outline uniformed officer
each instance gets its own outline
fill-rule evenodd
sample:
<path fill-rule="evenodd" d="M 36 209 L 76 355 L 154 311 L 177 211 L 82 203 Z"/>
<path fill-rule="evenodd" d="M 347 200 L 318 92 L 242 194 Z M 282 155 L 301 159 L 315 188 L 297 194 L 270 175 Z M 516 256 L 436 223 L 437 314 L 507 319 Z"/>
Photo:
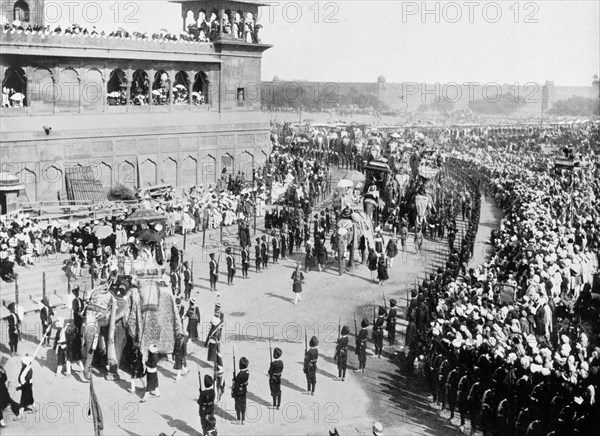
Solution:
<path fill-rule="evenodd" d="M 280 358 L 282 354 L 282 350 L 279 348 L 275 348 L 273 352 L 273 360 L 270 365 L 269 372 L 268 370 L 269 378 L 269 383 L 272 399 L 273 397 L 273 408 L 279 410 L 281 403 L 281 377 L 284 365 Z"/>
<path fill-rule="evenodd" d="M 317 361 L 318 359 L 318 349 L 316 348 L 318 345 L 318 338 L 314 336 L 310 339 L 309 346 L 310 344 L 310 349 L 306 352 L 304 362 L 304 373 L 306 374 L 307 384 L 307 394 L 314 395 L 316 384 Z"/>
<path fill-rule="evenodd" d="M 215 392 L 213 378 L 209 375 L 205 375 L 203 380 L 204 382 L 204 389 L 200 388 L 200 393 L 198 401 L 199 407 L 199 413 L 202 430 L 204 435 L 207 435 L 210 430 L 210 426 L 209 417 L 214 415 Z"/>
<path fill-rule="evenodd" d="M 268 247 L 266 242 L 266 238 L 263 234 L 260 247 L 260 251 L 262 263 L 262 267 L 265 269 L 269 268 L 268 267 Z"/>
<path fill-rule="evenodd" d="M 261 272 L 261 267 L 262 259 L 261 255 L 260 238 L 256 238 L 255 253 L 255 263 L 256 273 Z"/>
<path fill-rule="evenodd" d="M 218 278 L 218 263 L 215 259 L 215 255 L 214 253 L 210 253 L 209 271 L 210 281 L 210 287 L 211 291 L 215 292 L 217 291 L 216 286 L 216 285 Z"/>
<path fill-rule="evenodd" d="M 239 371 L 234 378 L 232 390 L 232 395 L 235 400 L 235 406 L 237 421 L 238 423 L 243 425 L 245 420 L 247 388 L 249 377 L 249 373 L 248 368 L 249 362 L 247 358 L 243 357 L 239 361 Z"/>
<path fill-rule="evenodd" d="M 338 340 L 337 344 L 334 358 L 337 362 L 338 372 L 338 380 L 345 381 L 347 366 L 348 345 L 349 339 L 348 341 L 349 328 L 345 325 L 341 330 L 341 336 Z"/>
<path fill-rule="evenodd" d="M 378 316 L 375 320 L 372 333 L 372 337 L 374 344 L 375 349 L 375 353 L 379 359 L 381 355 L 383 347 L 383 341 L 384 337 L 383 330 L 385 322 L 385 318 L 386 312 L 383 307 L 379 307 Z"/>
<path fill-rule="evenodd" d="M 227 247 L 226 250 L 227 273 L 228 283 L 226 283 L 230 286 L 233 285 L 233 279 L 236 271 L 235 260 L 235 259 L 232 253 L 231 247 Z"/>
<path fill-rule="evenodd" d="M 386 321 L 386 329 L 388 333 L 388 338 L 389 344 L 392 349 L 395 349 L 396 320 L 397 316 L 397 307 L 396 309 L 397 302 L 394 298 L 389 300 L 390 305 L 390 309 L 387 316 Z"/>
<path fill-rule="evenodd" d="M 357 372 L 365 372 L 367 355 L 367 349 L 368 331 L 369 321 L 364 317 L 361 323 L 361 329 L 356 339 L 355 352 L 358 356 L 359 366 L 358 370 L 354 370 Z"/>
<path fill-rule="evenodd" d="M 242 274 L 242 278 L 247 279 L 248 277 L 248 271 L 250 263 L 250 256 L 249 251 L 247 246 L 243 246 L 241 250 L 241 254 Z"/>
<path fill-rule="evenodd" d="M 272 254 L 273 263 L 277 265 L 279 257 L 280 251 L 280 244 L 275 232 L 276 231 L 272 231 Z"/>

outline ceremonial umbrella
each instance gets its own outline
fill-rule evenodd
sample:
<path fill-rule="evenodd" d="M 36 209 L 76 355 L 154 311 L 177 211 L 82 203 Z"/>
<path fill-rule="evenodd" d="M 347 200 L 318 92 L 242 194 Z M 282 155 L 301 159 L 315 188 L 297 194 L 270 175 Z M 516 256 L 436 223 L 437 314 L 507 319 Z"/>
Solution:
<path fill-rule="evenodd" d="M 120 92 L 116 91 L 110 93 L 109 92 L 108 97 L 114 98 L 117 98 L 121 96 Z"/>
<path fill-rule="evenodd" d="M 166 221 L 167 217 L 159 213 L 152 209 L 138 209 L 128 216 L 123 222 L 125 224 L 136 224 L 149 222 Z"/>
<path fill-rule="evenodd" d="M 177 84 L 175 87 L 175 88 L 180 89 L 181 89 L 185 90 L 186 88 L 185 86 L 181 84 Z"/>
<path fill-rule="evenodd" d="M 400 138 L 401 136 L 400 134 L 396 133 L 392 133 L 390 136 L 390 137 L 395 138 Z"/>
<path fill-rule="evenodd" d="M 21 93 L 14 93 L 10 98 L 11 100 L 20 101 L 24 99 L 26 97 Z"/>
<path fill-rule="evenodd" d="M 111 226 L 104 225 L 106 226 L 101 226 L 94 232 L 96 237 L 101 240 L 106 238 L 112 234 L 114 232 L 113 231 Z"/>
<path fill-rule="evenodd" d="M 366 178 L 364 174 L 358 171 L 354 170 L 346 172 L 346 173 L 343 177 L 343 178 L 356 183 L 357 182 L 363 182 L 367 179 Z"/>
<path fill-rule="evenodd" d="M 162 95 L 162 92 L 159 90 L 154 90 L 153 89 L 152 94 L 158 96 Z"/>
<path fill-rule="evenodd" d="M 354 186 L 354 184 L 351 180 L 345 179 L 343 179 L 339 181 L 337 185 L 338 188 L 349 188 Z"/>

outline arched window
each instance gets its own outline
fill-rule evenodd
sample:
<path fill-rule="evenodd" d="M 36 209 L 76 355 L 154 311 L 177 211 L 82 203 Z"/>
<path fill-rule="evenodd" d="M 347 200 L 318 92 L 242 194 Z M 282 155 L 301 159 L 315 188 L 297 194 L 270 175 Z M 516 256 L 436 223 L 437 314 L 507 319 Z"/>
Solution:
<path fill-rule="evenodd" d="M 125 73 L 122 69 L 117 68 L 110 73 L 109 79 L 107 83 L 107 104 L 111 106 L 116 105 L 126 105 L 126 98 L 127 82 Z"/>
<path fill-rule="evenodd" d="M 27 79 L 24 70 L 19 67 L 10 67 L 5 72 L 2 84 L 2 108 L 19 107 L 23 107 L 27 106 L 26 95 Z"/>
<path fill-rule="evenodd" d="M 30 11 L 28 3 L 24 0 L 18 0 L 14 5 L 14 19 L 23 22 L 28 22 L 30 17 Z"/>
<path fill-rule="evenodd" d="M 204 104 L 208 104 L 209 100 L 209 82 L 207 74 L 201 71 L 195 75 L 195 77 L 192 96 L 193 100 L 193 104 L 197 105 Z"/>
<path fill-rule="evenodd" d="M 170 80 L 168 74 L 163 70 L 158 70 L 155 75 L 152 90 L 153 105 L 164 105 L 169 104 Z"/>
<path fill-rule="evenodd" d="M 135 105 L 147 105 L 148 103 L 147 99 L 149 88 L 149 81 L 148 74 L 143 70 L 137 70 L 133 73 L 132 80 L 130 89 L 131 95 L 131 103 Z"/>
<path fill-rule="evenodd" d="M 175 81 L 173 89 L 173 100 L 174 104 L 189 104 L 189 86 L 190 82 L 188 74 L 184 71 L 179 71 L 175 76 Z"/>

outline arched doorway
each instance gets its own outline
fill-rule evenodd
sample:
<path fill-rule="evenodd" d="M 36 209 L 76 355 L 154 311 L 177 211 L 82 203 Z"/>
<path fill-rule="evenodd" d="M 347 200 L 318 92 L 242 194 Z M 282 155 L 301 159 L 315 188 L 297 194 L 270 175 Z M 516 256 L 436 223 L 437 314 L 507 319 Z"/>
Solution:
<path fill-rule="evenodd" d="M 144 70 L 139 69 L 134 72 L 132 76 L 132 81 L 130 89 L 131 100 L 131 104 L 136 105 L 147 105 L 148 103 L 147 98 L 150 85 L 148 75 Z"/>
<path fill-rule="evenodd" d="M 13 19 L 22 22 L 29 21 L 30 17 L 30 10 L 29 6 L 27 2 L 23 0 L 19 0 L 14 4 L 13 13 Z"/>
<path fill-rule="evenodd" d="M 209 154 L 204 157 L 202 161 L 201 174 L 201 184 L 205 185 L 212 184 L 214 185 L 217 181 L 218 173 L 216 158 Z"/>
<path fill-rule="evenodd" d="M 35 172 L 25 167 L 18 174 L 22 184 L 24 185 L 27 197 L 30 202 L 37 202 L 37 176 Z"/>
<path fill-rule="evenodd" d="M 170 83 L 170 79 L 168 74 L 163 70 L 158 70 L 155 75 L 152 87 L 152 91 L 153 105 L 165 105 L 169 104 Z"/>
<path fill-rule="evenodd" d="M 209 82 L 207 74 L 201 71 L 195 75 L 193 87 L 193 102 L 195 105 L 208 104 L 209 102 Z"/>
<path fill-rule="evenodd" d="M 23 107 L 27 106 L 26 96 L 27 94 L 27 80 L 26 75 L 23 69 L 19 67 L 10 67 L 5 72 L 2 84 L 2 108 L 17 107 Z"/>
<path fill-rule="evenodd" d="M 179 71 L 175 76 L 175 80 L 173 88 L 173 103 L 177 105 L 188 104 L 189 102 L 189 88 L 190 80 L 188 74 L 184 71 Z"/>
<path fill-rule="evenodd" d="M 107 83 L 107 103 L 109 106 L 120 105 L 125 105 L 126 101 L 127 81 L 125 72 L 121 69 L 117 68 L 110 73 L 109 79 Z"/>
<path fill-rule="evenodd" d="M 156 185 L 156 178 L 157 174 L 156 172 L 157 168 L 156 166 L 156 162 L 150 159 L 145 159 L 139 166 L 139 186 L 144 187 Z"/>

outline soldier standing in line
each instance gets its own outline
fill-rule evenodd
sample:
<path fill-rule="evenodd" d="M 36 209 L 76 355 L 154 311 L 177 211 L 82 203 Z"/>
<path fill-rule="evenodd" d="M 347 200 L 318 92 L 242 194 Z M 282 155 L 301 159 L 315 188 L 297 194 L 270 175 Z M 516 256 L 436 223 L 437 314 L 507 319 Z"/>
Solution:
<path fill-rule="evenodd" d="M 273 360 L 270 365 L 268 373 L 269 377 L 269 383 L 272 399 L 273 397 L 273 408 L 280 409 L 281 403 L 281 377 L 284 365 L 280 358 L 282 354 L 282 350 L 276 347 L 273 352 Z"/>
<path fill-rule="evenodd" d="M 256 271 L 257 273 L 261 272 L 261 265 L 262 261 L 260 245 L 260 239 L 256 237 L 255 254 L 255 265 Z"/>
<path fill-rule="evenodd" d="M 319 353 L 317 348 L 318 344 L 318 338 L 314 335 L 310 340 L 310 349 L 306 352 L 304 360 L 304 373 L 306 374 L 307 384 L 307 390 L 306 394 L 314 395 L 316 385 L 316 381 L 317 363 Z"/>
<path fill-rule="evenodd" d="M 348 339 L 349 328 L 346 326 L 344 326 L 341 331 L 341 336 L 338 340 L 337 344 L 334 358 L 337 362 L 338 372 L 338 380 L 345 381 L 347 366 L 348 344 L 349 340 Z"/>
<path fill-rule="evenodd" d="M 233 280 L 236 270 L 235 263 L 235 259 L 232 253 L 231 247 L 227 247 L 226 250 L 227 258 L 226 256 L 227 268 L 228 285 L 231 286 L 233 285 Z"/>
<path fill-rule="evenodd" d="M 249 362 L 247 358 L 243 357 L 239 361 L 239 371 L 235 376 L 232 389 L 232 395 L 235 400 L 235 406 L 237 421 L 235 422 L 243 425 L 245 420 L 247 388 L 249 377 L 249 373 L 248 368 Z"/>
<path fill-rule="evenodd" d="M 364 317 L 361 323 L 361 329 L 356 338 L 355 351 L 358 357 L 359 364 L 359 368 L 354 372 L 365 372 L 367 356 L 367 349 L 368 331 L 369 321 Z"/>
<path fill-rule="evenodd" d="M 272 231 L 272 249 L 273 247 L 272 255 L 273 263 L 276 264 L 278 263 L 279 255 L 279 249 L 280 251 L 279 245 L 279 241 L 276 235 L 275 231 Z"/>
<path fill-rule="evenodd" d="M 280 240 L 281 238 L 281 251 L 280 249 L 281 254 L 281 258 L 284 260 L 286 259 L 287 247 L 287 245 L 286 232 L 282 230 Z"/>
<path fill-rule="evenodd" d="M 192 271 L 189 266 L 189 262 L 184 260 L 183 264 L 184 282 L 184 296 L 185 300 L 189 300 L 191 296 L 191 292 L 193 288 L 193 275 Z"/>
<path fill-rule="evenodd" d="M 241 250 L 241 256 L 242 272 L 242 276 L 243 280 L 248 278 L 248 272 L 250 261 L 250 256 L 249 251 L 247 246 L 243 246 Z"/>
<path fill-rule="evenodd" d="M 268 269 L 268 247 L 266 241 L 266 237 L 263 235 L 261 239 L 260 253 L 261 253 L 262 266 L 264 269 Z"/>
<path fill-rule="evenodd" d="M 207 356 L 207 360 L 210 362 L 215 362 L 217 358 L 218 347 L 221 339 L 222 330 L 224 322 L 224 314 L 220 310 L 220 303 L 217 303 L 215 307 L 213 318 L 211 320 L 211 324 L 209 332 L 205 341 L 205 345 L 208 349 Z"/>
<path fill-rule="evenodd" d="M 210 253 L 209 271 L 210 279 L 210 289 L 213 293 L 217 291 L 216 286 L 218 278 L 218 262 L 214 259 L 215 255 L 214 253 Z"/>
<path fill-rule="evenodd" d="M 388 333 L 388 337 L 389 345 L 395 351 L 395 340 L 396 328 L 397 308 L 396 310 L 397 301 L 394 299 L 390 299 L 390 309 L 386 321 L 386 329 Z"/>
<path fill-rule="evenodd" d="M 383 342 L 384 338 L 383 327 L 384 329 L 386 311 L 383 307 L 379 307 L 378 316 L 374 321 L 372 333 L 372 338 L 374 343 L 375 353 L 379 359 L 381 355 L 383 348 Z"/>
<path fill-rule="evenodd" d="M 199 413 L 201 425 L 203 431 L 203 435 L 207 435 L 211 426 L 207 419 L 211 416 L 214 416 L 214 412 L 215 394 L 213 378 L 208 374 L 204 376 L 204 389 L 200 385 L 200 393 L 198 401 L 199 407 Z M 199 378 L 202 383 L 202 380 L 199 372 Z"/>

